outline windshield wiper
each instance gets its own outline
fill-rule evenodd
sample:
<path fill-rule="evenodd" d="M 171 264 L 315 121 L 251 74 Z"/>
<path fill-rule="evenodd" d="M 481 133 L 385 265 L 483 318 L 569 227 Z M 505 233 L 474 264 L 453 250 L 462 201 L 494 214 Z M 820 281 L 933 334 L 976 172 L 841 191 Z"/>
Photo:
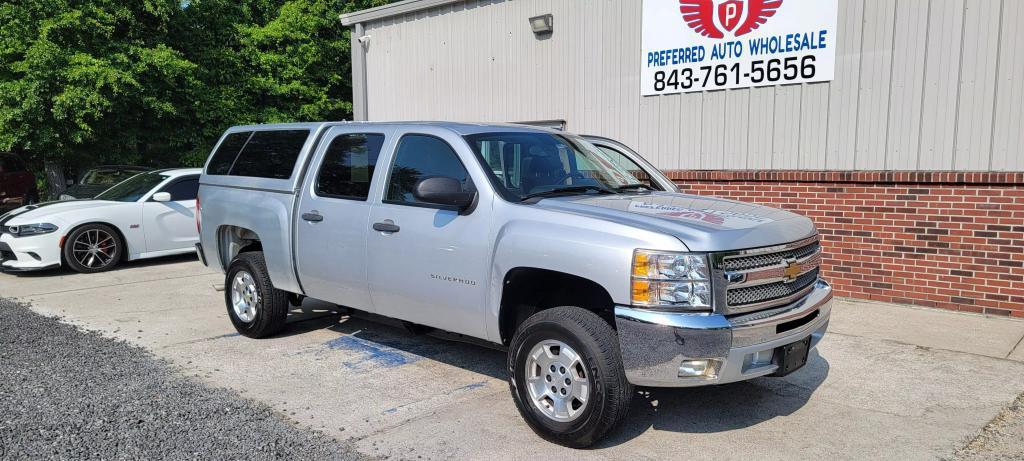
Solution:
<path fill-rule="evenodd" d="M 613 190 L 605 187 L 593 185 L 577 185 L 557 188 L 545 191 L 528 194 L 522 197 L 521 201 L 525 201 L 532 198 L 574 193 L 580 193 L 590 191 L 607 194 L 612 194 L 617 193 Z"/>
<path fill-rule="evenodd" d="M 614 189 L 617 191 L 623 191 L 642 188 L 649 190 L 655 190 L 654 188 L 645 184 L 641 183 L 637 183 L 633 184 L 630 184 L 619 186 Z"/>

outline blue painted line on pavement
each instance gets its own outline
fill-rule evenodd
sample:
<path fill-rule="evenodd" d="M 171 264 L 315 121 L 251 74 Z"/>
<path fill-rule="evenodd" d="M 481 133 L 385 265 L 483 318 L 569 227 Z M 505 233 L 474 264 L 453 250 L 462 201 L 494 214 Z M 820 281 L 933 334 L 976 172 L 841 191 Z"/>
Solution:
<path fill-rule="evenodd" d="M 386 346 L 352 336 L 343 336 L 324 343 L 329 349 L 352 351 L 362 354 L 360 360 L 343 363 L 347 368 L 359 370 L 368 366 L 390 368 L 402 366 L 418 361 L 420 357 Z"/>

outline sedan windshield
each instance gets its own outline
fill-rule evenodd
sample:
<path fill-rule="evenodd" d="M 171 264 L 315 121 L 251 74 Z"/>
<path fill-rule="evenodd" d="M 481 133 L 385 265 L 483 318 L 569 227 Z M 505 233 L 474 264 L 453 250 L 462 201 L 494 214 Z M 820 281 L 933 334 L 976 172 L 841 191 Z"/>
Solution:
<path fill-rule="evenodd" d="M 500 132 L 471 135 L 465 137 L 491 176 L 492 181 L 506 199 L 520 201 L 539 196 L 559 194 L 582 194 L 590 192 L 619 192 L 636 188 L 641 190 L 647 188 L 642 182 L 599 149 L 583 139 L 575 136 L 534 132 Z"/>
<path fill-rule="evenodd" d="M 153 172 L 139 174 L 114 186 L 95 197 L 96 200 L 100 200 L 124 202 L 136 202 L 169 177 Z"/>

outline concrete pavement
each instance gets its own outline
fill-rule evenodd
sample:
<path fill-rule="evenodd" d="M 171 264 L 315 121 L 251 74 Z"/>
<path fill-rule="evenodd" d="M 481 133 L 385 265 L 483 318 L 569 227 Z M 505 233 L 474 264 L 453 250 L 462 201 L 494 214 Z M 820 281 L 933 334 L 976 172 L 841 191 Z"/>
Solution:
<path fill-rule="evenodd" d="M 700 459 L 924 459 L 951 458 L 1024 390 L 1024 322 L 888 305 L 839 301 L 834 309 L 831 330 L 805 369 L 788 377 L 697 389 L 639 389 L 626 425 L 596 449 L 578 452 L 546 443 L 534 435 L 517 414 L 504 377 L 505 353 L 475 345 L 413 335 L 387 324 L 334 314 L 327 305 L 310 300 L 293 312 L 289 329 L 279 337 L 256 341 L 236 335 L 226 315 L 222 293 L 213 289 L 224 280 L 189 257 L 134 264 L 106 274 L 82 275 L 59 272 L 18 276 L 0 274 L 0 295 L 30 302 L 39 313 L 64 316 L 65 321 L 137 344 L 177 364 L 184 373 L 266 403 L 301 424 L 353 442 L 363 453 L 407 459 L 516 459 L 567 456 L 600 459 L 660 459 L 685 457 Z"/>

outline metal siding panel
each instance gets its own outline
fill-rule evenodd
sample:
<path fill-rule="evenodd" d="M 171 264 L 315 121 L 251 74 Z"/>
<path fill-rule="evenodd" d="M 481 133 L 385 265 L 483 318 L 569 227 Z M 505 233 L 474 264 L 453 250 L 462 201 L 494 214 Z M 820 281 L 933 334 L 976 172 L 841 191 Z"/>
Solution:
<path fill-rule="evenodd" d="M 996 104 L 994 116 L 992 160 L 991 166 L 994 171 L 1024 171 L 1024 110 L 1024 32 L 1024 1 L 1010 0 L 1003 3 L 1002 27 Z"/>
<path fill-rule="evenodd" d="M 726 133 L 731 132 L 732 127 L 726 118 L 725 104 L 727 100 L 727 92 L 719 91 L 700 93 L 704 96 L 701 101 L 703 110 L 701 115 L 700 160 L 699 168 L 704 169 L 720 169 L 724 167 L 723 153 L 725 149 L 724 144 Z"/>
<path fill-rule="evenodd" d="M 654 134 L 664 140 L 659 154 L 663 162 L 673 168 L 694 169 L 701 168 L 701 137 L 702 121 L 704 110 L 703 95 L 700 92 L 661 98 L 664 105 L 670 108 L 666 118 L 659 126 L 659 131 Z"/>
<path fill-rule="evenodd" d="M 828 83 L 804 84 L 801 103 L 800 118 L 799 164 L 796 168 L 805 169 L 824 169 L 826 165 L 826 147 L 828 128 L 829 98 L 830 88 Z"/>
<path fill-rule="evenodd" d="M 869 1 L 865 3 L 859 80 L 857 129 L 855 143 L 856 147 L 854 165 L 855 169 L 878 170 L 885 168 L 886 134 L 891 76 L 894 18 L 896 2 L 886 1 Z"/>
<path fill-rule="evenodd" d="M 725 112 L 726 130 L 723 145 L 723 158 L 722 169 L 741 169 L 745 167 L 747 152 L 747 135 L 750 124 L 749 112 L 750 98 L 750 89 L 745 89 L 726 90 Z"/>
<path fill-rule="evenodd" d="M 995 79 L 998 51 L 1000 14 L 1001 4 L 1000 0 L 974 0 L 966 4 L 964 20 L 964 38 L 961 67 L 954 164 L 955 170 L 988 170 L 992 137 L 992 120 L 995 101 Z"/>
<path fill-rule="evenodd" d="M 925 47 L 929 32 L 927 3 L 917 0 L 899 0 L 896 6 L 895 18 L 896 18 L 889 100 L 886 151 L 887 155 L 885 168 L 895 170 L 912 170 L 918 167 L 918 152 L 921 118 L 922 97 L 924 85 Z"/>
<path fill-rule="evenodd" d="M 860 78 L 861 44 L 862 44 L 864 0 L 841 2 L 838 21 L 838 47 L 836 59 L 836 79 L 831 83 L 828 132 L 826 167 L 830 169 L 852 169 L 854 165 L 858 94 L 858 87 Z"/>
<path fill-rule="evenodd" d="M 774 124 L 775 88 L 771 87 L 750 88 L 749 123 L 750 128 L 746 134 L 747 142 L 747 157 L 744 163 L 747 169 L 771 169 L 772 153 L 774 140 L 773 131 Z"/>
<path fill-rule="evenodd" d="M 956 122 L 956 111 L 959 74 L 959 55 L 962 43 L 964 2 L 960 0 L 932 0 L 929 16 L 930 31 L 926 48 L 926 62 L 924 92 L 921 111 L 922 117 L 918 168 L 930 170 L 946 170 L 952 168 Z"/>
<path fill-rule="evenodd" d="M 797 169 L 799 165 L 799 144 L 801 127 L 800 122 L 800 109 L 802 97 L 802 85 L 775 86 L 775 100 L 772 117 L 773 121 L 772 154 L 771 164 L 773 169 Z"/>

